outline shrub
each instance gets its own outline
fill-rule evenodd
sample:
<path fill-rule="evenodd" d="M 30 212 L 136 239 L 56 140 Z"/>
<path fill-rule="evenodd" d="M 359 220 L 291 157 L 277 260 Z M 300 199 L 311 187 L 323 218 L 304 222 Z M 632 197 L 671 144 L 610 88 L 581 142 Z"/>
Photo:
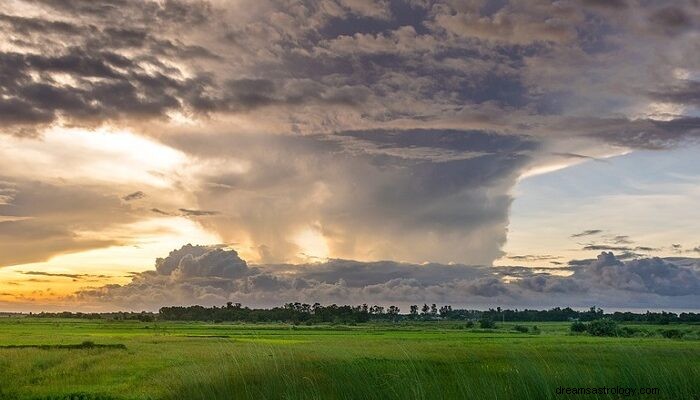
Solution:
<path fill-rule="evenodd" d="M 591 321 L 588 323 L 587 328 L 588 333 L 594 336 L 618 336 L 619 332 L 618 333 L 617 323 L 613 320 L 606 318 Z"/>
<path fill-rule="evenodd" d="M 496 323 L 491 319 L 487 317 L 482 317 L 479 321 L 480 328 L 485 329 L 491 329 L 496 328 Z"/>
<path fill-rule="evenodd" d="M 660 331 L 662 336 L 669 339 L 680 339 L 684 336 L 684 332 L 681 331 L 677 329 L 665 329 L 667 330 L 662 330 Z"/>
<path fill-rule="evenodd" d="M 537 325 L 536 325 L 532 327 L 532 333 L 538 335 L 541 333 L 541 332 Z"/>
<path fill-rule="evenodd" d="M 514 330 L 521 333 L 527 333 L 529 332 L 529 328 L 526 326 L 520 325 L 516 325 L 513 327 L 513 331 Z"/>
<path fill-rule="evenodd" d="M 587 328 L 586 324 L 580 321 L 573 321 L 570 327 L 570 331 L 575 333 L 579 333 L 586 332 Z"/>
<path fill-rule="evenodd" d="M 634 336 L 648 336 L 648 331 L 639 328 L 633 327 L 625 326 L 621 328 L 620 329 L 620 334 L 623 336 L 629 337 Z"/>
<path fill-rule="evenodd" d="M 467 321 L 464 326 L 464 327 L 468 329 L 469 328 L 473 328 L 474 326 L 474 322 L 472 321 Z"/>

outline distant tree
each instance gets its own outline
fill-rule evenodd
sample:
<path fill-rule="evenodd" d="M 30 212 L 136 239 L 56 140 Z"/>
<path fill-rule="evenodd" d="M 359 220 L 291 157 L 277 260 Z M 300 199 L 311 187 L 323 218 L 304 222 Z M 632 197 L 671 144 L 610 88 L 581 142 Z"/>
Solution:
<path fill-rule="evenodd" d="M 387 315 L 389 316 L 392 321 L 397 321 L 399 317 L 400 309 L 396 306 L 393 305 L 389 307 L 387 311 Z"/>
<path fill-rule="evenodd" d="M 433 303 L 431 306 L 430 310 L 430 314 L 434 317 L 436 317 L 438 312 L 438 310 L 436 304 Z"/>
<path fill-rule="evenodd" d="M 410 315 L 412 319 L 415 319 L 418 314 L 418 306 L 416 305 L 411 305 L 410 308 Z"/>
<path fill-rule="evenodd" d="M 384 312 L 384 308 L 380 306 L 376 305 L 375 305 L 370 308 L 370 313 L 378 316 L 383 314 Z"/>
<path fill-rule="evenodd" d="M 440 307 L 439 312 L 439 313 L 442 318 L 449 318 L 450 314 L 451 314 L 452 310 L 451 306 L 447 305 Z"/>
<path fill-rule="evenodd" d="M 430 309 L 430 307 L 426 304 L 424 304 L 421 310 L 422 311 L 422 315 L 427 315 Z"/>
<path fill-rule="evenodd" d="M 228 302 L 220 307 L 204 307 L 200 306 L 178 307 L 162 307 L 158 313 L 120 312 L 99 313 L 65 312 L 50 313 L 44 312 L 32 314 L 39 318 L 72 318 L 94 320 L 98 319 L 111 320 L 137 320 L 147 322 L 161 320 L 184 321 L 213 321 L 217 322 L 232 321 L 250 322 L 254 323 L 271 322 L 303 323 L 307 324 L 336 322 L 341 323 L 357 323 L 375 320 L 388 319 L 396 321 L 406 318 L 399 314 L 398 307 L 385 313 L 383 308 L 379 306 L 368 307 L 366 313 L 364 305 L 352 306 L 347 305 L 339 306 L 335 304 L 323 306 L 319 303 L 288 303 L 282 306 L 268 309 L 253 309 L 243 306 L 239 303 Z M 548 310 L 513 310 L 496 308 L 485 311 L 462 309 L 453 309 L 450 305 L 439 307 L 439 315 L 441 319 L 456 321 L 465 321 L 467 326 L 482 318 L 488 318 L 494 321 L 503 320 L 518 322 L 567 321 L 590 321 L 604 319 L 609 319 L 615 322 L 638 322 L 663 325 L 674 323 L 700 323 L 700 313 L 685 312 L 678 314 L 664 311 L 643 313 L 619 312 L 605 314 L 601 308 L 593 307 L 585 311 L 575 311 L 569 307 L 563 308 L 556 307 Z M 635 336 L 652 335 L 652 332 L 629 327 L 621 327 L 615 334 L 619 336 Z M 407 318 L 413 320 L 418 317 L 420 306 L 412 305 Z M 430 319 L 435 318 L 434 308 L 429 307 Z M 531 333 L 537 333 L 533 326 Z"/>

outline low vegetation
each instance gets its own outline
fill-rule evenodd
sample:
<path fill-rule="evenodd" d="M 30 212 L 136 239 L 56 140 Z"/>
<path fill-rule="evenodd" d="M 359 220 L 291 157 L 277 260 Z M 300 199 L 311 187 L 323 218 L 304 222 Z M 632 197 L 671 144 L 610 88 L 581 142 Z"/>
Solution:
<path fill-rule="evenodd" d="M 607 332 L 610 322 L 583 321 L 587 332 L 570 334 L 572 322 L 547 322 L 527 323 L 487 320 L 490 328 L 482 328 L 481 321 L 411 320 L 343 324 L 333 323 L 303 324 L 175 321 L 101 320 L 12 317 L 0 321 L 0 399 L 158 400 L 175 399 L 460 399 L 558 399 L 555 388 L 598 385 L 660 388 L 661 394 L 654 399 L 697 399 L 700 394 L 700 325 L 687 324 L 616 324 L 617 332 L 634 332 L 632 340 L 619 336 L 592 336 L 587 327 L 596 326 L 596 332 Z"/>

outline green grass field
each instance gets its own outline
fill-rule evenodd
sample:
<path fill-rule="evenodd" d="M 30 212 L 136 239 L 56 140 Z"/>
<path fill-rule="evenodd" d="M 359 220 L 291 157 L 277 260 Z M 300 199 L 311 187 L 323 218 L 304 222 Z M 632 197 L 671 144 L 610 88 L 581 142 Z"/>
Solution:
<path fill-rule="evenodd" d="M 569 323 L 537 323 L 541 334 L 513 332 L 511 324 L 500 324 L 496 330 L 465 329 L 460 323 L 369 324 L 354 326 L 321 326 L 251 325 L 159 322 L 56 320 L 21 318 L 0 319 L 0 399 L 404 399 L 592 399 L 597 398 L 700 399 L 700 326 L 678 325 L 671 326 L 688 332 L 685 339 L 675 340 L 660 337 L 604 338 L 569 334 Z M 559 395 L 554 390 L 558 387 L 606 387 L 659 388 L 659 394 L 624 397 L 614 395 Z M 661 327 L 635 325 L 653 332 Z M 74 346 L 89 340 L 96 346 Z M 99 345 L 125 345 L 105 347 Z"/>

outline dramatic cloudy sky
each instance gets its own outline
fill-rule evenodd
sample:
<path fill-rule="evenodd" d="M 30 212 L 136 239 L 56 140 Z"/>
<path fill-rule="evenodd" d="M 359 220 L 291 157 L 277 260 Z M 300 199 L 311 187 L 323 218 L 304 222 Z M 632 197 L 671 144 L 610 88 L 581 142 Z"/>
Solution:
<path fill-rule="evenodd" d="M 315 0 L 3 0 L 0 15 L 0 308 L 10 310 L 69 309 L 152 309 L 165 304 L 218 304 L 231 300 L 253 305 L 274 305 L 287 301 L 408 303 L 445 302 L 461 306 L 547 306 L 554 305 L 697 309 L 700 302 L 700 160 L 700 3 L 696 0 L 657 1 L 647 0 Z"/>

